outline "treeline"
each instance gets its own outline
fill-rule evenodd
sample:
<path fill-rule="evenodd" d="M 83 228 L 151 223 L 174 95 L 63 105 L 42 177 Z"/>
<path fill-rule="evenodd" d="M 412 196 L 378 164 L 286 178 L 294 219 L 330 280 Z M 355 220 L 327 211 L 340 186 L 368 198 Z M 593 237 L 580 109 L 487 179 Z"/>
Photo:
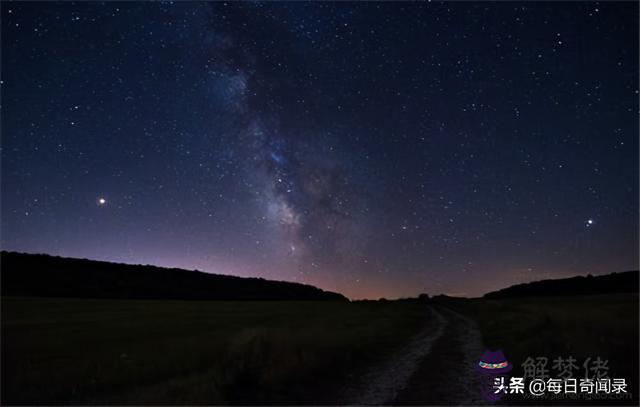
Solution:
<path fill-rule="evenodd" d="M 146 265 L 132 265 L 82 259 L 64 258 L 41 254 L 28 254 L 2 251 L 1 259 L 2 296 L 33 296 L 101 298 L 140 299 L 211 300 L 317 300 L 348 301 L 343 295 L 322 290 L 312 286 L 297 283 L 267 280 L 260 278 L 244 278 L 171 268 L 164 268 Z"/>
<path fill-rule="evenodd" d="M 515 285 L 496 291 L 485 294 L 482 298 L 495 299 L 535 296 L 582 295 L 624 293 L 639 293 L 639 272 L 636 270 L 597 276 L 579 276 L 570 278 L 539 281 Z"/>

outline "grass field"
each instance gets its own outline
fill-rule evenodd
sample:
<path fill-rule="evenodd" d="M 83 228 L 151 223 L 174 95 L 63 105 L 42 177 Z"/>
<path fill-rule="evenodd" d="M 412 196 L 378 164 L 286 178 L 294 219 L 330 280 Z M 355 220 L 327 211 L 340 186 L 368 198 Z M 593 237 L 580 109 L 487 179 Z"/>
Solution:
<path fill-rule="evenodd" d="M 370 302 L 268 302 L 106 300 L 2 297 L 2 404 L 335 404 L 341 388 L 353 381 L 366 366 L 390 354 L 427 323 L 425 303 L 404 301 Z M 579 368 L 574 377 L 583 377 L 583 363 L 587 358 L 608 360 L 609 376 L 626 378 L 636 403 L 638 392 L 638 295 L 614 295 L 531 298 L 500 300 L 444 300 L 440 303 L 477 321 L 487 349 L 502 349 L 515 368 L 511 375 L 522 375 L 521 365 L 527 357 L 547 357 L 549 374 L 554 378 L 553 358 L 573 356 Z M 429 380 L 418 380 L 419 386 L 429 386 Z"/>
<path fill-rule="evenodd" d="M 419 303 L 266 302 L 220 302 L 27 298 L 2 298 L 2 404 L 94 403 L 201 404 L 294 403 L 298 404 L 329 403 L 343 384 L 361 368 L 377 358 L 381 358 L 403 343 L 425 323 L 425 306 Z"/>
<path fill-rule="evenodd" d="M 572 296 L 487 300 L 450 301 L 446 304 L 477 321 L 482 332 L 485 346 L 491 350 L 502 349 L 514 365 L 513 376 L 520 376 L 524 373 L 521 365 L 527 357 L 548 357 L 547 368 L 551 377 L 557 377 L 557 371 L 553 369 L 553 358 L 573 356 L 579 368 L 573 377 L 584 377 L 583 363 L 590 357 L 589 366 L 598 357 L 608 361 L 608 373 L 611 378 L 625 378 L 636 403 L 638 399 L 639 339 L 639 309 L 638 294 L 617 294 L 613 295 Z M 599 404 L 610 404 L 600 399 Z"/>

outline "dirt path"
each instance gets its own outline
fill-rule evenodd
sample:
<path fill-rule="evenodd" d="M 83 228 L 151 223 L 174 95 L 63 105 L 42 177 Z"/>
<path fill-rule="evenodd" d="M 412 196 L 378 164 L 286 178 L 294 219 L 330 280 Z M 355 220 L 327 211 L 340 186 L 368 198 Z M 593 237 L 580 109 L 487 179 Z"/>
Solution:
<path fill-rule="evenodd" d="M 474 366 L 482 352 L 482 340 L 480 332 L 474 322 L 451 310 L 440 306 L 429 306 L 428 310 L 431 321 L 422 331 L 392 357 L 376 366 L 372 366 L 356 385 L 346 391 L 343 398 L 347 404 L 360 405 L 480 405 L 484 403 L 480 395 Z"/>
<path fill-rule="evenodd" d="M 406 386 L 390 404 L 403 405 L 481 405 L 486 404 L 480 393 L 480 388 L 477 374 L 474 368 L 483 350 L 482 338 L 479 330 L 475 322 L 445 307 L 437 307 L 438 311 L 444 316 L 447 321 L 445 332 L 432 348 L 431 352 L 422 360 L 420 367 L 410 379 Z"/>
<path fill-rule="evenodd" d="M 371 367 L 360 379 L 356 384 L 345 390 L 342 398 L 346 404 L 359 405 L 382 405 L 396 399 L 400 391 L 405 388 L 411 377 L 417 370 L 422 359 L 429 354 L 432 346 L 443 334 L 447 323 L 446 319 L 436 308 L 428 307 L 430 321 L 427 326 L 407 344 L 390 358 L 377 365 Z"/>

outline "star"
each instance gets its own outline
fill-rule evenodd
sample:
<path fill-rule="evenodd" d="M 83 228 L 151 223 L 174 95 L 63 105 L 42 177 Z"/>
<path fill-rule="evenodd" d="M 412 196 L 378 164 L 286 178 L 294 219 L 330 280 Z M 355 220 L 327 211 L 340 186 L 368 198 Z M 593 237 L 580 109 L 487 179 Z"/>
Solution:
<path fill-rule="evenodd" d="M 637 269 L 637 209 L 633 198 L 638 190 L 634 107 L 640 91 L 632 71 L 638 51 L 631 40 L 638 25 L 633 2 L 584 6 L 568 3 L 526 10 L 506 4 L 487 4 L 490 13 L 447 2 L 424 14 L 420 4 L 384 7 L 343 5 L 337 10 L 310 5 L 313 24 L 296 3 L 273 3 L 267 10 L 231 3 L 176 2 L 175 7 L 152 3 L 56 5 L 13 2 L 1 14 L 7 28 L 1 41 L 8 67 L 0 81 L 6 111 L 15 119 L 3 123 L 2 212 L 2 248 L 25 252 L 74 253 L 81 257 L 145 262 L 278 280 L 309 278 L 311 284 L 358 298 L 416 296 L 419 291 L 466 292 L 473 297 L 501 284 L 541 251 L 553 254 L 544 267 L 562 274 L 571 263 L 577 270 L 611 272 L 624 268 Z M 591 47 L 581 50 L 586 60 L 597 60 L 604 49 L 616 57 L 608 63 L 587 67 L 575 60 L 574 27 Z M 148 77 L 140 78 L 141 61 L 155 64 Z M 556 235 L 577 243 L 558 250 Z M 518 254 L 497 258 L 487 247 L 504 254 L 515 248 Z M 485 28 L 497 24 L 502 28 L 496 39 Z M 129 24 L 128 19 L 145 18 L 145 27 Z M 69 73 L 49 82 L 49 71 Z M 61 45 L 55 37 L 82 38 Z M 36 61 L 63 51 L 66 57 Z M 428 53 L 415 53 L 427 40 Z M 373 67 L 375 75 L 367 74 L 362 66 Z M 386 53 L 399 40 L 404 45 Z"/>

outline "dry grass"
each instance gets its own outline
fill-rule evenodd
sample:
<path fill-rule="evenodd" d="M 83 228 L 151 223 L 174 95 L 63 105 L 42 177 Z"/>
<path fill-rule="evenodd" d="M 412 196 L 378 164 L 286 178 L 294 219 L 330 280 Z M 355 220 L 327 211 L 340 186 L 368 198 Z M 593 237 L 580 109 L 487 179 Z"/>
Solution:
<path fill-rule="evenodd" d="M 402 344 L 423 325 L 425 316 L 424 305 L 413 303 L 265 302 L 215 302 L 104 300 L 29 298 L 2 298 L 2 404 L 94 403 L 152 404 L 286 404 L 330 403 L 341 386 L 363 366 L 384 356 Z"/>

